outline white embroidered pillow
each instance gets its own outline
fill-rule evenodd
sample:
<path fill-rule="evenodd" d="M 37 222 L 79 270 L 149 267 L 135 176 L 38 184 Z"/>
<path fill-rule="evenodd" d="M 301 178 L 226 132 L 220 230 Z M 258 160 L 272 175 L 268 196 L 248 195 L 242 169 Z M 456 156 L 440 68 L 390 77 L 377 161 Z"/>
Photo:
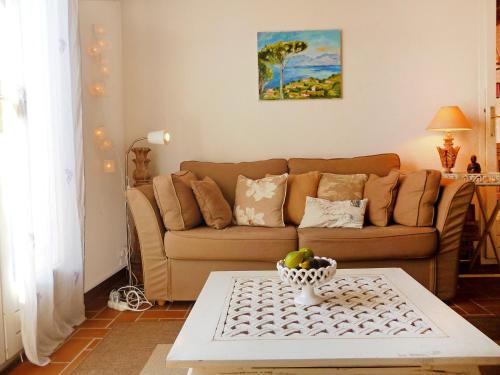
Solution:
<path fill-rule="evenodd" d="M 233 213 L 236 225 L 253 226 L 276 227 L 284 227 L 283 208 L 286 195 L 287 180 L 288 174 L 267 177 L 257 180 L 253 180 L 241 175 L 238 176 L 236 187 L 234 212 Z"/>
<path fill-rule="evenodd" d="M 312 227 L 329 228 L 343 227 L 348 228 L 363 228 L 364 216 L 368 199 L 358 200 L 332 201 L 324 199 L 307 197 L 306 202 L 305 213 L 301 222 L 298 228 L 308 228 Z"/>

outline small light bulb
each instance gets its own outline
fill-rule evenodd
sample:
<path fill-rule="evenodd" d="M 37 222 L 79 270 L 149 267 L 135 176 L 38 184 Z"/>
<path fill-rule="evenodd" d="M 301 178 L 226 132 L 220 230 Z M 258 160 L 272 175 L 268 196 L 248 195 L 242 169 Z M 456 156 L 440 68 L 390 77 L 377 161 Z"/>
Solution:
<path fill-rule="evenodd" d="M 105 131 L 104 127 L 101 126 L 94 129 L 94 135 L 97 139 L 101 140 L 105 138 Z"/>
<path fill-rule="evenodd" d="M 87 48 L 87 54 L 92 57 L 94 57 L 100 55 L 101 51 L 101 49 L 98 45 L 94 45 Z"/>
<path fill-rule="evenodd" d="M 171 139 L 170 133 L 166 132 L 164 134 L 164 139 L 165 143 L 169 143 Z"/>
<path fill-rule="evenodd" d="M 114 173 L 115 171 L 115 161 L 113 160 L 104 160 L 103 167 L 103 168 L 106 173 Z"/>
<path fill-rule="evenodd" d="M 109 43 L 108 41 L 104 39 L 101 39 L 97 41 L 97 45 L 101 48 L 103 49 L 107 49 L 109 47 Z"/>
<path fill-rule="evenodd" d="M 99 68 L 100 73 L 104 76 L 109 76 L 110 74 L 110 68 L 106 65 L 101 65 L 100 70 Z"/>
<path fill-rule="evenodd" d="M 101 25 L 98 24 L 94 25 L 94 31 L 96 35 L 102 35 L 106 34 L 106 29 Z"/>
<path fill-rule="evenodd" d="M 99 96 L 97 97 L 103 96 L 106 94 L 106 90 L 104 85 L 101 83 L 93 83 L 89 88 L 90 94 L 94 96 Z"/>
<path fill-rule="evenodd" d="M 113 147 L 113 145 L 111 141 L 106 139 L 100 145 L 100 149 L 103 151 L 108 151 L 112 149 Z"/>

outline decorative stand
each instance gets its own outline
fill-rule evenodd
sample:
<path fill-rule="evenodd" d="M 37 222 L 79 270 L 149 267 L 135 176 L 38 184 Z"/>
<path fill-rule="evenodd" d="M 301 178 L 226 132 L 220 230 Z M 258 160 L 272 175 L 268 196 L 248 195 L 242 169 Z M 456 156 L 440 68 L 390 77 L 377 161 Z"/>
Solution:
<path fill-rule="evenodd" d="M 151 176 L 150 172 L 148 168 L 150 161 L 147 156 L 151 149 L 147 147 L 135 147 L 130 150 L 134 153 L 135 157 L 133 160 L 136 168 L 133 173 L 134 183 L 134 187 L 152 183 L 151 182 Z"/>
<path fill-rule="evenodd" d="M 472 269 L 479 257 L 484 246 L 484 252 L 486 252 L 486 241 L 489 239 L 491 243 L 498 267 L 500 268 L 500 257 L 495 239 L 491 232 L 499 211 L 500 211 L 500 200 L 497 198 L 495 206 L 490 214 L 488 215 L 485 203 L 481 193 L 481 189 L 492 187 L 500 188 L 500 173 L 475 174 L 445 173 L 442 177 L 452 179 L 463 179 L 474 183 L 476 187 L 475 193 L 483 220 L 485 224 L 477 244 L 472 253 L 472 257 L 470 262 L 469 269 Z"/>

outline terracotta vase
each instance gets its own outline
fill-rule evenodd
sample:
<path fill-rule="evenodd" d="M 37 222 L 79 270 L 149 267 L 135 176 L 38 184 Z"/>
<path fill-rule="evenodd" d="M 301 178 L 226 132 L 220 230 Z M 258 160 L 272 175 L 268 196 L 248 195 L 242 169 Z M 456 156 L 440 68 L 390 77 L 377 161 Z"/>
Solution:
<path fill-rule="evenodd" d="M 136 167 L 133 173 L 134 182 L 134 186 L 138 186 L 151 183 L 152 177 L 151 179 L 151 174 L 148 168 L 150 161 L 147 156 L 151 149 L 146 147 L 136 147 L 131 149 L 134 154 L 136 158 L 133 161 Z"/>

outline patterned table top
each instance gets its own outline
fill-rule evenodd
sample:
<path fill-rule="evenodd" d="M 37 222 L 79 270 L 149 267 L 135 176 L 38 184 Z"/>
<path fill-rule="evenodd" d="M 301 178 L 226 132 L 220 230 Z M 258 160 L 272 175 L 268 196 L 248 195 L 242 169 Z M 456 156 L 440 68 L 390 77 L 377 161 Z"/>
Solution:
<path fill-rule="evenodd" d="M 306 307 L 294 304 L 293 298 L 298 291 L 284 283 L 278 278 L 233 278 L 232 287 L 224 306 L 214 339 L 219 340 L 260 339 L 294 339 L 311 337 L 320 338 L 347 337 L 388 337 L 392 336 L 409 337 L 434 337 L 444 335 L 432 322 L 398 291 L 396 287 L 383 275 L 365 276 L 339 276 L 318 288 L 318 292 L 327 299 L 319 305 Z"/>

